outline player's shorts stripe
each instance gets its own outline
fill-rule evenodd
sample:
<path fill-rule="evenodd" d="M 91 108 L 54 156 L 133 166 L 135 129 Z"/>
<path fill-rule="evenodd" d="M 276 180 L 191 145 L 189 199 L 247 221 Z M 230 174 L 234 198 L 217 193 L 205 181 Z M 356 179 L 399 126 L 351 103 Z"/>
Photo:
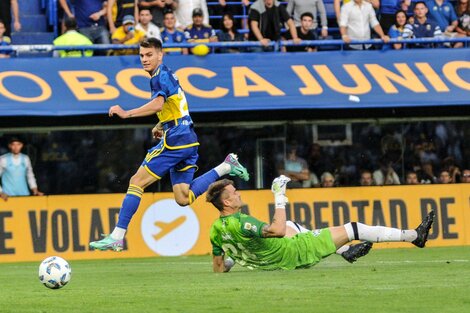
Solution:
<path fill-rule="evenodd" d="M 357 223 L 355 222 L 351 222 L 351 225 L 353 229 L 354 234 L 354 238 L 355 240 L 359 240 L 359 237 Z"/>
<path fill-rule="evenodd" d="M 159 180 L 161 179 L 161 177 L 157 175 L 153 172 L 148 167 L 147 165 L 144 165 L 144 167 L 150 175 Z"/>
<path fill-rule="evenodd" d="M 186 171 L 191 168 L 196 168 L 197 171 L 198 167 L 197 165 L 189 165 L 185 167 L 181 169 L 180 169 L 176 171 L 182 172 Z"/>
<path fill-rule="evenodd" d="M 162 153 L 164 149 L 163 148 L 161 149 L 157 149 L 153 151 L 152 152 L 147 154 L 145 158 L 145 161 L 148 162 L 155 157 Z"/>
<path fill-rule="evenodd" d="M 176 146 L 169 146 L 166 142 L 166 132 L 164 138 L 163 136 L 164 143 L 164 147 L 170 150 L 175 150 L 187 148 L 197 146 L 201 144 L 198 142 L 193 143 L 184 145 Z"/>
<path fill-rule="evenodd" d="M 192 204 L 196 199 L 196 198 L 192 190 L 189 190 L 189 204 Z"/>

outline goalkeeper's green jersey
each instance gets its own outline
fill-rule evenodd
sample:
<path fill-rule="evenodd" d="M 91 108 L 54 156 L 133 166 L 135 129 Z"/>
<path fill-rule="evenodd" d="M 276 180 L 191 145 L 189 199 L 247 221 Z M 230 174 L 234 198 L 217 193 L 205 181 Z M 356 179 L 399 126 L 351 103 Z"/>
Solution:
<path fill-rule="evenodd" d="M 220 256 L 225 254 L 231 257 L 239 264 L 252 269 L 257 268 L 266 270 L 285 269 L 293 269 L 312 266 L 319 262 L 323 258 L 336 252 L 336 248 L 331 236 L 329 229 L 325 229 L 304 233 L 300 233 L 291 238 L 266 238 L 262 237 L 262 228 L 266 223 L 258 220 L 248 215 L 239 212 L 231 215 L 221 217 L 214 222 L 210 231 L 210 238 L 213 250 L 213 255 Z"/>

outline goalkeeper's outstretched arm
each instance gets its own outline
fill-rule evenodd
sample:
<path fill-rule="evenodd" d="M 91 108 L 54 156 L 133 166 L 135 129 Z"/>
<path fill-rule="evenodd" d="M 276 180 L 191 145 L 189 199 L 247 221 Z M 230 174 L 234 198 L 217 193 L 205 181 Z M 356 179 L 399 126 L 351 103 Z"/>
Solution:
<path fill-rule="evenodd" d="M 287 182 L 288 183 L 291 179 L 283 175 L 281 175 L 273 181 L 271 189 L 274 195 L 275 203 L 275 212 L 272 221 L 270 225 L 265 225 L 262 229 L 262 237 L 284 237 L 286 233 L 286 214 L 285 207 L 288 200 L 285 195 Z"/>

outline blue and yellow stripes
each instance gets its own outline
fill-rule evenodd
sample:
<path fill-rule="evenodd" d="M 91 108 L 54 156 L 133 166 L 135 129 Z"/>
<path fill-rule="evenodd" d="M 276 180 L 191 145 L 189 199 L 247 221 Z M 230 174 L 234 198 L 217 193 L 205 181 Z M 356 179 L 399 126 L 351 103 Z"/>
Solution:
<path fill-rule="evenodd" d="M 127 194 L 130 195 L 137 196 L 135 197 L 141 198 L 144 191 L 142 188 L 136 185 L 132 184 L 130 184 L 128 190 L 127 189 Z"/>

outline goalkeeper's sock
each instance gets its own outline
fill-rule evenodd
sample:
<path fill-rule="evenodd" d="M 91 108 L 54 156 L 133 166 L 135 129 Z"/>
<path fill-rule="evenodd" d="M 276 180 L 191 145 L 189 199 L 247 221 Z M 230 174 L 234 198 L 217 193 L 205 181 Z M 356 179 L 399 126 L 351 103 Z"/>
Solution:
<path fill-rule="evenodd" d="M 353 240 L 362 240 L 372 242 L 411 242 L 417 238 L 417 232 L 414 230 L 402 230 L 395 228 L 386 227 L 382 226 L 370 226 L 357 222 L 351 222 L 344 225 L 350 241 Z"/>

